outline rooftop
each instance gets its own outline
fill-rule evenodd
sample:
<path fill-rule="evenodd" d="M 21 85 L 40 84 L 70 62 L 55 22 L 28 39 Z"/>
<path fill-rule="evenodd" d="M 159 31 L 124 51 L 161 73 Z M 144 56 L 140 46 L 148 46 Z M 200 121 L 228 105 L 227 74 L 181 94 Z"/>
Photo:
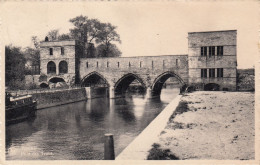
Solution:
<path fill-rule="evenodd" d="M 188 34 L 197 33 L 206 33 L 219 32 L 235 32 L 238 30 L 222 30 L 218 31 L 209 31 L 195 32 L 188 32 Z"/>

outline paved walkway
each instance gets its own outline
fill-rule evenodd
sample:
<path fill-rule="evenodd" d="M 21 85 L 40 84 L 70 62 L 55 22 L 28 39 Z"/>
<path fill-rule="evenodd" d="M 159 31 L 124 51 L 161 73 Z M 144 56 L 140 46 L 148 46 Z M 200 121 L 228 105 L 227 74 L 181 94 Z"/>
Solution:
<path fill-rule="evenodd" d="M 160 134 L 167 124 L 171 115 L 172 115 L 178 105 L 180 100 L 182 96 L 178 95 L 174 100 L 170 102 L 167 106 L 150 124 L 139 134 L 137 138 L 124 149 L 116 158 L 116 160 L 146 160 L 146 159 L 148 155 L 148 151 L 152 148 L 152 144 L 157 141 Z"/>

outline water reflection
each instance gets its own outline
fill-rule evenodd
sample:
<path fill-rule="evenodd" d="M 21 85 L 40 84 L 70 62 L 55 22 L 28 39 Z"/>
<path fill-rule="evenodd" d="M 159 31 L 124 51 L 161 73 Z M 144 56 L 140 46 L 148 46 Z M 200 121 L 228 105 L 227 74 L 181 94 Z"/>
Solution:
<path fill-rule="evenodd" d="M 6 129 L 6 160 L 20 160 L 43 159 L 49 160 L 53 159 L 62 160 L 99 159 L 103 159 L 103 149 L 104 133 L 110 133 L 114 134 L 115 150 L 116 156 L 144 129 L 178 93 L 178 89 L 172 90 L 169 89 L 162 92 L 161 98 L 146 100 L 143 95 L 132 95 L 116 99 L 100 98 L 49 108 L 37 111 L 37 118 L 33 121 L 28 121 L 13 125 L 8 126 Z"/>

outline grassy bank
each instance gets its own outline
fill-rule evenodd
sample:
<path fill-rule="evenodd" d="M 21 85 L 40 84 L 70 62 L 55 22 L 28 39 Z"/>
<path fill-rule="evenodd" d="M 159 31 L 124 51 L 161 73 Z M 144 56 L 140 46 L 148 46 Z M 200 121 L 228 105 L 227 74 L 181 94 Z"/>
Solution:
<path fill-rule="evenodd" d="M 245 160 L 254 159 L 254 140 L 255 136 L 254 121 L 254 93 L 246 92 L 209 92 L 201 91 L 188 94 L 182 97 L 181 101 L 175 112 L 172 115 L 165 129 L 162 131 L 158 141 L 153 146 L 149 153 L 147 159 L 207 159 L 230 160 Z"/>

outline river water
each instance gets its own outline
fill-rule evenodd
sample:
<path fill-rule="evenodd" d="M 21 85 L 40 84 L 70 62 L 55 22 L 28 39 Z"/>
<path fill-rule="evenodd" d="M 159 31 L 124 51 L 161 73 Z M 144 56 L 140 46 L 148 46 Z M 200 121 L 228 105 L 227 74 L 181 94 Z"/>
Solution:
<path fill-rule="evenodd" d="M 160 98 L 154 99 L 145 99 L 145 96 L 141 94 L 130 94 L 123 98 L 114 99 L 100 98 L 68 104 L 60 106 L 43 109 L 37 111 L 37 117 L 33 120 L 27 121 L 12 125 L 6 127 L 6 159 L 9 160 L 90 160 L 96 160 L 103 159 L 104 155 L 104 133 L 110 133 L 114 134 L 115 155 L 117 155 L 140 133 L 164 108 L 172 100 L 178 95 L 180 89 L 163 89 Z"/>

